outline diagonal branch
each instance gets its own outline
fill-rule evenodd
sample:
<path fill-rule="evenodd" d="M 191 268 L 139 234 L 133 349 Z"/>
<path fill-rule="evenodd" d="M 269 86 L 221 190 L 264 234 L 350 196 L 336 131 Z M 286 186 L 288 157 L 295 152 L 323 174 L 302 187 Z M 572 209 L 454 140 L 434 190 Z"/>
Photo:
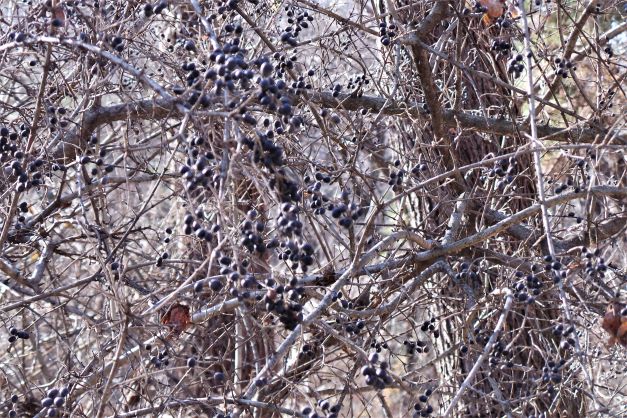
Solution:
<path fill-rule="evenodd" d="M 452 255 L 464 249 L 477 244 L 490 238 L 532 216 L 540 212 L 543 206 L 547 208 L 551 208 L 563 203 L 574 200 L 587 197 L 587 193 L 577 193 L 573 192 L 550 198 L 541 203 L 536 204 L 518 212 L 485 229 L 474 234 L 456 241 L 450 244 L 435 248 L 415 254 L 414 259 L 417 261 L 427 261 L 448 255 Z M 624 200 L 627 196 L 627 188 L 604 186 L 597 186 L 589 189 L 589 193 L 596 196 L 606 196 Z"/>
<path fill-rule="evenodd" d="M 484 361 L 489 355 L 499 336 L 503 327 L 504 323 L 513 303 L 513 295 L 507 294 L 504 307 L 493 332 L 479 357 L 470 371 L 449 405 L 442 416 L 447 417 L 450 415 L 466 390 L 470 385 L 474 379 Z"/>

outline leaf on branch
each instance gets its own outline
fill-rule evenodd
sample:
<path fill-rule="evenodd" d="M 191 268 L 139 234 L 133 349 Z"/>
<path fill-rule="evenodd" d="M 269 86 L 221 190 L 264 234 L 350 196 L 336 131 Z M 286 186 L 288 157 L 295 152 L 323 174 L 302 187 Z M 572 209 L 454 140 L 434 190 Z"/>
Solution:
<path fill-rule="evenodd" d="M 489 22 L 490 18 L 494 19 L 502 16 L 505 6 L 504 1 L 500 0 L 479 0 L 479 3 L 483 6 L 487 8 L 486 15 L 489 17 L 486 20 L 484 16 L 484 20 Z"/>
<path fill-rule="evenodd" d="M 188 306 L 178 303 L 174 303 L 169 309 L 161 318 L 161 323 L 169 328 L 170 332 L 166 338 L 172 338 L 181 334 L 184 330 L 188 328 L 191 322 L 190 309 Z"/>
<path fill-rule="evenodd" d="M 602 321 L 602 327 L 610 336 L 607 344 L 611 346 L 618 343 L 627 348 L 627 317 L 621 315 L 621 308 L 619 303 L 613 302 L 608 305 L 606 312 Z"/>

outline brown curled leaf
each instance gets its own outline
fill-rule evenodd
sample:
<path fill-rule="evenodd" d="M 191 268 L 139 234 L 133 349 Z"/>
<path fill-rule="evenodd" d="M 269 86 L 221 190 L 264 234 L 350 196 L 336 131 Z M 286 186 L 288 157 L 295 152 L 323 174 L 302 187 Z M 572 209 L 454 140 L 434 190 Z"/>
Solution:
<path fill-rule="evenodd" d="M 602 321 L 602 327 L 610 336 L 607 344 L 612 345 L 619 343 L 625 347 L 627 347 L 627 319 L 620 316 L 621 309 L 620 304 L 616 302 L 609 304 Z"/>
<path fill-rule="evenodd" d="M 191 322 L 190 311 L 189 307 L 180 303 L 176 303 L 170 307 L 168 311 L 162 316 L 161 321 L 162 324 L 167 326 L 171 330 L 168 337 L 178 336 L 186 329 L 188 328 Z"/>

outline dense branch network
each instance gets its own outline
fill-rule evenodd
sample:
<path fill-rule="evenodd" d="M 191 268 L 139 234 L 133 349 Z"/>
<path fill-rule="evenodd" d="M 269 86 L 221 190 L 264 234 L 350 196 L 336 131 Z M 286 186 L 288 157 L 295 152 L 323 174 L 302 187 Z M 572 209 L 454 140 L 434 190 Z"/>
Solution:
<path fill-rule="evenodd" d="M 165 413 L 209 417 L 470 416 L 593 416 L 618 413 L 624 400 L 620 370 L 627 344 L 627 314 L 624 297 L 627 184 L 625 112 L 624 13 L 618 2 L 520 3 L 407 0 L 371 2 L 228 0 L 212 1 L 102 2 L 50 0 L 41 4 L 14 2 L 0 6 L 0 99 L 1 225 L 0 234 L 0 347 L 3 363 L 0 408 L 8 416 L 148 416 Z"/>

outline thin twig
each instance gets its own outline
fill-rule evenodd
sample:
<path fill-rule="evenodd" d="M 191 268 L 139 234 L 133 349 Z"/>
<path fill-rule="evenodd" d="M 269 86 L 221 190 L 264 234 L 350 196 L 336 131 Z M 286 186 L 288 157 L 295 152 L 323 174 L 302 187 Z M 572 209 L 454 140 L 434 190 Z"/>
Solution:
<path fill-rule="evenodd" d="M 489 339 L 482 352 L 453 398 L 442 415 L 443 417 L 447 417 L 451 415 L 454 409 L 464 393 L 472 383 L 483 362 L 489 355 L 499 336 L 514 300 L 513 295 L 509 294 L 506 297 L 503 310 Z"/>

